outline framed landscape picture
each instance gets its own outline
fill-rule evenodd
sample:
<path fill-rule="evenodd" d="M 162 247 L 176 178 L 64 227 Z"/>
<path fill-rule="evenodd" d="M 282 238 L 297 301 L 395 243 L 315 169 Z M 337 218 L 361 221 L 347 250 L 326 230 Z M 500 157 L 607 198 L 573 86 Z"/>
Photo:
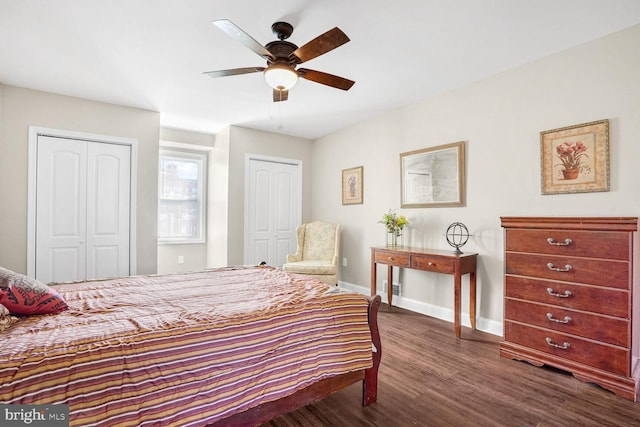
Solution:
<path fill-rule="evenodd" d="M 342 205 L 359 204 L 363 204 L 363 166 L 342 170 Z"/>
<path fill-rule="evenodd" d="M 409 152 L 401 153 L 400 157 L 401 165 L 401 208 L 435 207 L 464 206 L 464 193 L 465 161 L 464 142 L 452 143 Z"/>
<path fill-rule="evenodd" d="M 541 154 L 542 194 L 553 194 L 609 191 L 610 186 L 609 175 L 609 123 L 607 119 L 599 121 L 587 123 L 541 132 Z"/>

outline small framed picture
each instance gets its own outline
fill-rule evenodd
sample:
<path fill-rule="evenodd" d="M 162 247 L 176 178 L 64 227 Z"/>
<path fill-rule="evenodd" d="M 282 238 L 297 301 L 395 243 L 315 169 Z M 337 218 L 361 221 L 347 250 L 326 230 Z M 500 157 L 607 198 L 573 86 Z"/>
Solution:
<path fill-rule="evenodd" d="M 541 132 L 541 157 L 542 195 L 568 193 L 599 192 L 609 191 L 610 186 L 609 175 L 609 123 L 607 119 L 599 121 L 587 123 Z"/>
<path fill-rule="evenodd" d="M 363 204 L 363 166 L 362 166 L 342 170 L 342 205 L 359 204 Z"/>

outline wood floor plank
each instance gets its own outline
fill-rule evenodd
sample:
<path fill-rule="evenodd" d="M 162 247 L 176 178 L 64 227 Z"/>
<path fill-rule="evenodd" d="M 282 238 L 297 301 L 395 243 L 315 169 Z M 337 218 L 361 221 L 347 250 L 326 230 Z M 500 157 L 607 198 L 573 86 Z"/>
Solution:
<path fill-rule="evenodd" d="M 361 397 L 361 384 L 355 384 L 316 403 L 279 417 L 264 425 L 264 427 L 391 426 L 566 427 L 573 426 L 596 427 L 609 426 L 613 427 L 640 426 L 640 404 L 619 397 L 595 385 L 579 381 L 570 374 L 549 367 L 536 367 L 527 363 L 501 358 L 499 354 L 499 337 L 463 327 L 461 339 L 455 339 L 452 323 L 383 304 L 378 316 L 383 348 L 382 364 L 379 372 L 378 399 L 376 403 L 364 408 L 359 405 Z"/>

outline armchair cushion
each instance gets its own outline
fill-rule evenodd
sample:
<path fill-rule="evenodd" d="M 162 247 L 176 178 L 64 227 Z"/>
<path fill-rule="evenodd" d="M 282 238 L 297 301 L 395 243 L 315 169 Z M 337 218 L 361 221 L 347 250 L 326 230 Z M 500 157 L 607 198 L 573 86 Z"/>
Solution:
<path fill-rule="evenodd" d="M 335 266 L 330 262 L 319 260 L 306 260 L 297 262 L 284 264 L 286 266 L 285 270 L 296 273 L 317 275 L 322 274 L 327 275 L 331 275 L 335 274 L 336 270 Z"/>

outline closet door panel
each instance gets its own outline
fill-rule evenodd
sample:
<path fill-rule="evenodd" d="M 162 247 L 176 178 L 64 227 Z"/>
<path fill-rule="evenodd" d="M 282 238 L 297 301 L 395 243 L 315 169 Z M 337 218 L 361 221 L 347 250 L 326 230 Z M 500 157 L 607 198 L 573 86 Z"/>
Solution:
<path fill-rule="evenodd" d="M 36 230 L 36 278 L 44 282 L 71 280 L 83 280 L 85 276 L 86 206 L 86 149 L 85 144 L 79 141 L 48 137 L 40 137 L 38 146 L 37 159 L 38 164 L 36 201 L 37 205 Z"/>
<path fill-rule="evenodd" d="M 87 278 L 117 277 L 129 275 L 129 244 L 130 180 L 130 147 L 121 145 L 98 143 L 89 143 L 88 148 L 87 191 Z"/>

